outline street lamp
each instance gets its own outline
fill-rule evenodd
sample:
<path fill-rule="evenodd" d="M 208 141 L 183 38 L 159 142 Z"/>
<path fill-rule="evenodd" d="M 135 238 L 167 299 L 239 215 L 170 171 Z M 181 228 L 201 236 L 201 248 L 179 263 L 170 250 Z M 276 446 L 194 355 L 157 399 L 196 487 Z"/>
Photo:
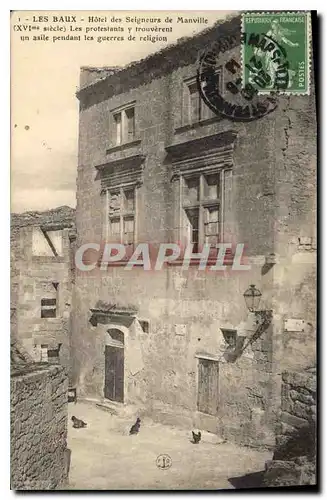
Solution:
<path fill-rule="evenodd" d="M 260 291 L 254 286 L 256 285 L 251 284 L 247 290 L 243 294 L 245 301 L 247 307 L 250 312 L 254 312 L 258 311 L 259 305 L 261 298 L 262 295 Z"/>

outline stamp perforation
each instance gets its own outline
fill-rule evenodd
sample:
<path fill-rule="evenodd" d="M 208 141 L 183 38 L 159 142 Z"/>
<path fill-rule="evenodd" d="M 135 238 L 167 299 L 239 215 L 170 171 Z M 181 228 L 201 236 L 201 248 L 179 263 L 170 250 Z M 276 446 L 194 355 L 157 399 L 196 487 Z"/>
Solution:
<path fill-rule="evenodd" d="M 259 17 L 270 16 L 278 16 L 283 15 L 284 17 L 291 16 L 304 16 L 305 20 L 305 32 L 304 41 L 305 45 L 304 52 L 306 56 L 306 90 L 286 89 L 280 89 L 276 92 L 267 90 L 257 92 L 260 95 L 267 95 L 273 92 L 279 95 L 310 95 L 310 91 L 312 83 L 312 69 L 311 56 L 312 58 L 311 45 L 312 38 L 311 33 L 311 15 L 310 11 L 298 10 L 300 11 L 261 11 L 243 12 L 241 16 L 241 32 L 243 36 L 245 32 L 245 18 L 248 16 L 255 16 Z M 242 71 L 242 85 L 244 86 L 246 82 L 245 65 L 245 44 L 241 43 L 240 55 Z"/>

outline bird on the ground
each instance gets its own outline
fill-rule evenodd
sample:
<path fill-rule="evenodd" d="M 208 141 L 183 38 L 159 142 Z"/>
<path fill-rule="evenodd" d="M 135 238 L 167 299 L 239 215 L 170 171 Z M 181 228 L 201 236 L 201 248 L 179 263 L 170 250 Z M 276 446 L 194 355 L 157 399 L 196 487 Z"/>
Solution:
<path fill-rule="evenodd" d="M 200 442 L 201 438 L 201 432 L 196 433 L 193 431 L 192 430 L 193 440 L 193 444 L 198 444 Z"/>
<path fill-rule="evenodd" d="M 137 418 L 136 422 L 132 426 L 129 433 L 130 435 L 135 434 L 137 434 L 138 433 L 140 429 L 140 425 L 141 421 L 140 418 Z"/>
<path fill-rule="evenodd" d="M 73 421 L 73 428 L 83 428 L 87 426 L 87 422 L 86 424 L 83 420 L 76 418 L 78 417 L 72 416 L 71 420 Z"/>

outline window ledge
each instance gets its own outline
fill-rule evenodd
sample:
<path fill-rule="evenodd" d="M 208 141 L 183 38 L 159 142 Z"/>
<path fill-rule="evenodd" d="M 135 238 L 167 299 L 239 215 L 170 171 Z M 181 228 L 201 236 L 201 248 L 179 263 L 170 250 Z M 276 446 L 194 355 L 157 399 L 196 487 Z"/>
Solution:
<path fill-rule="evenodd" d="M 166 262 L 167 266 L 182 266 L 185 260 L 181 259 L 177 259 L 177 260 L 170 262 Z M 209 265 L 210 266 L 214 266 L 217 262 L 217 258 L 212 258 L 208 257 L 210 258 L 206 261 L 205 267 L 206 268 L 202 270 L 207 270 Z M 233 265 L 233 258 L 231 257 L 226 257 L 223 263 L 224 266 L 229 266 Z M 201 259 L 191 259 L 189 262 L 189 266 L 199 266 L 201 261 Z"/>
<path fill-rule="evenodd" d="M 32 255 L 32 262 L 43 264 L 46 263 L 63 263 L 68 259 L 63 256 L 54 256 L 56 255 L 50 256 L 42 256 Z"/>
<path fill-rule="evenodd" d="M 47 324 L 51 323 L 52 324 L 56 324 L 60 325 L 62 323 L 63 317 L 58 315 L 59 316 L 54 317 L 44 318 L 37 318 L 43 323 L 47 323 Z"/>
<path fill-rule="evenodd" d="M 207 353 L 202 353 L 200 352 L 195 354 L 195 358 L 208 360 L 215 361 L 220 361 L 220 357 L 216 355 L 214 355 Z"/>
<path fill-rule="evenodd" d="M 121 267 L 125 266 L 129 263 L 133 264 L 133 266 L 138 266 L 142 267 L 144 265 L 143 261 L 130 261 L 130 260 L 125 258 L 119 261 L 113 262 L 108 262 L 106 268 L 117 267 Z M 101 268 L 102 263 L 103 265 L 102 261 L 98 261 L 97 264 L 98 267 Z"/>
<path fill-rule="evenodd" d="M 175 134 L 183 133 L 183 132 L 202 127 L 222 120 L 223 118 L 219 116 L 215 116 L 198 122 L 188 124 L 175 128 Z"/>
<path fill-rule="evenodd" d="M 128 263 L 133 265 L 133 267 L 137 266 L 138 267 L 143 267 L 145 262 L 136 260 L 137 261 L 132 261 L 126 258 L 119 261 L 106 263 L 106 268 L 117 267 L 122 267 L 127 265 Z M 171 262 L 166 262 L 167 267 L 177 266 L 181 266 L 185 263 L 183 259 L 179 259 Z M 209 258 L 206 262 L 205 269 L 202 271 L 208 270 L 208 267 L 216 265 L 217 261 L 217 258 Z M 188 262 L 190 267 L 199 266 L 202 259 L 192 259 Z M 223 263 L 224 266 L 233 266 L 233 257 L 230 258 L 226 258 Z M 96 264 L 99 269 L 102 265 L 103 264 L 101 260 L 98 260 Z"/>
<path fill-rule="evenodd" d="M 135 140 L 125 143 L 115 146 L 111 147 L 106 150 L 106 154 L 110 154 L 114 152 L 122 151 L 124 150 L 138 145 L 141 144 L 141 139 L 135 139 Z"/>

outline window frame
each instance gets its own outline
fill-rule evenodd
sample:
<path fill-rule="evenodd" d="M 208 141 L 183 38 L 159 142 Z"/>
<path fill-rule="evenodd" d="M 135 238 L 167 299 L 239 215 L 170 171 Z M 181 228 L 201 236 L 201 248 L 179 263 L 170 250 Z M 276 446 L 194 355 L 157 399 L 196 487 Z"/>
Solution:
<path fill-rule="evenodd" d="M 118 108 L 111 110 L 111 120 L 113 128 L 113 131 L 111 135 L 111 142 L 113 145 L 113 147 L 117 147 L 134 142 L 136 139 L 136 110 L 135 101 L 134 101 Z M 128 113 L 133 109 L 133 114 L 131 118 L 133 121 L 133 131 L 132 136 L 130 136 L 129 127 L 129 121 Z M 120 131 L 118 134 L 118 122 L 116 117 L 120 117 Z"/>
<path fill-rule="evenodd" d="M 60 286 L 59 282 L 53 281 L 52 285 L 55 291 L 51 293 L 47 293 L 41 296 L 40 305 L 40 318 L 45 320 L 51 319 L 60 318 L 60 303 L 59 298 L 60 300 L 59 290 L 60 290 L 59 286 Z M 54 315 L 43 315 L 45 311 L 54 311 Z"/>
<path fill-rule="evenodd" d="M 183 174 L 180 176 L 181 188 L 181 204 L 180 208 L 182 212 L 182 217 L 187 217 L 191 226 L 191 222 L 187 213 L 191 211 L 198 211 L 198 240 L 197 244 L 193 246 L 193 251 L 196 252 L 200 250 L 206 242 L 205 225 L 205 210 L 210 208 L 217 207 L 218 215 L 218 223 L 217 244 L 222 241 L 223 235 L 223 212 L 224 186 L 223 177 L 224 173 L 223 169 L 213 173 L 217 176 L 217 184 L 219 191 L 217 189 L 217 198 L 208 198 L 204 197 L 204 178 L 212 174 L 209 173 L 197 171 L 187 174 Z M 198 197 L 198 201 L 190 204 L 185 202 L 185 183 L 190 179 L 199 179 Z M 190 232 L 189 227 L 187 233 L 187 243 L 191 245 Z M 190 231 L 193 233 L 194 229 Z"/>
<path fill-rule="evenodd" d="M 183 91 L 184 98 L 182 101 L 182 107 L 183 105 L 182 114 L 185 118 L 185 106 L 188 109 L 187 118 L 181 121 L 185 121 L 184 125 L 195 125 L 205 121 L 210 120 L 216 117 L 215 113 L 208 107 L 201 97 L 197 87 L 197 78 L 198 77 L 194 76 L 183 81 Z M 193 118 L 192 105 L 192 95 L 197 94 L 198 117 L 195 121 Z M 219 85 L 220 91 L 222 86 L 222 71 L 220 67 L 214 72 L 219 75 Z M 195 88 L 195 92 L 191 92 L 191 88 Z"/>
<path fill-rule="evenodd" d="M 113 188 L 107 188 L 105 191 L 105 197 L 107 210 L 106 211 L 106 241 L 111 242 L 113 235 L 119 234 L 119 241 L 112 241 L 115 243 L 120 243 L 125 245 L 124 240 L 124 221 L 133 219 L 134 224 L 133 237 L 133 242 L 131 246 L 134 252 L 136 245 L 136 229 L 137 207 L 137 186 L 133 184 L 134 185 L 126 185 Z M 120 198 L 119 207 L 120 209 L 110 215 L 110 201 L 112 194 L 115 194 L 119 193 Z M 133 210 L 127 208 L 125 192 L 129 191 L 133 191 L 134 195 L 134 199 Z M 112 233 L 111 229 L 112 225 L 111 222 L 115 219 L 119 220 L 119 233 Z"/>
<path fill-rule="evenodd" d="M 41 318 L 43 319 L 56 318 L 57 316 L 57 298 L 47 298 L 43 297 L 45 298 L 41 298 Z M 46 311 L 50 312 L 54 312 L 54 314 L 52 315 L 44 315 Z M 48 304 L 44 302 L 50 302 L 54 302 L 54 304 Z M 52 306 L 54 307 L 49 307 Z"/>

